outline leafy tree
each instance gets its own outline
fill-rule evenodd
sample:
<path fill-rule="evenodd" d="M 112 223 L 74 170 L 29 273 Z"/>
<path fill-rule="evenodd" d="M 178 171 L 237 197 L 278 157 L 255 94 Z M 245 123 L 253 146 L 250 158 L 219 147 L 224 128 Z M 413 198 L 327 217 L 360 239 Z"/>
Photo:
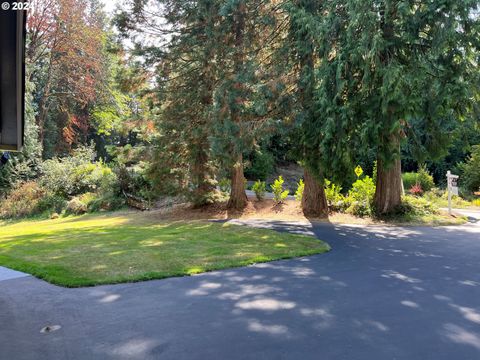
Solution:
<path fill-rule="evenodd" d="M 464 163 L 459 164 L 459 169 L 461 172 L 461 178 L 462 186 L 469 192 L 480 192 L 480 145 L 475 145 L 477 146 L 473 146 L 472 153 Z"/>
<path fill-rule="evenodd" d="M 102 79 L 101 67 L 102 63 L 101 53 L 103 45 L 103 35 L 104 17 L 97 1 L 77 0 L 34 0 L 30 9 L 27 26 L 29 42 L 27 50 L 27 62 L 35 66 L 31 74 L 31 80 L 38 84 L 37 88 L 36 99 L 38 103 L 37 121 L 40 143 L 46 142 L 55 143 L 55 151 L 68 150 L 74 143 L 79 141 L 78 136 L 86 135 L 88 127 L 88 112 L 85 108 L 96 99 L 97 85 Z M 55 132 L 46 132 L 49 116 L 53 123 L 50 127 Z"/>

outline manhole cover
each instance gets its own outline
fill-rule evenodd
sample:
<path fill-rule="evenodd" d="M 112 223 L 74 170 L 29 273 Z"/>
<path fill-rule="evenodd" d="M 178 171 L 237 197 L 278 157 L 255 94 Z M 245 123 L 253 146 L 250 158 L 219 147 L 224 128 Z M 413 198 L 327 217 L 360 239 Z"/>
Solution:
<path fill-rule="evenodd" d="M 50 325 L 46 326 L 39 331 L 42 333 L 50 333 L 58 330 L 62 327 L 59 325 Z"/>

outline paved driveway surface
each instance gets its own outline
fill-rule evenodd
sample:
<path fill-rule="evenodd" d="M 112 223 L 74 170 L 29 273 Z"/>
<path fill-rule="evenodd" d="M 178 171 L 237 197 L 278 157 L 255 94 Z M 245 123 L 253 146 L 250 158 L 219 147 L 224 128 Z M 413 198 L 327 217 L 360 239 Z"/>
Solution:
<path fill-rule="evenodd" d="M 358 227 L 315 224 L 255 223 L 259 226 L 268 226 L 287 231 L 312 232 L 332 245 L 333 251 L 327 254 L 211 273 L 198 276 L 92 288 L 68 289 L 57 287 L 31 277 L 23 277 L 0 281 L 0 360 L 43 359 L 316 359 L 480 360 L 480 228 L 473 213 L 470 224 L 461 227 L 431 228 Z M 47 325 L 61 325 L 60 330 L 41 334 L 40 329 Z"/>

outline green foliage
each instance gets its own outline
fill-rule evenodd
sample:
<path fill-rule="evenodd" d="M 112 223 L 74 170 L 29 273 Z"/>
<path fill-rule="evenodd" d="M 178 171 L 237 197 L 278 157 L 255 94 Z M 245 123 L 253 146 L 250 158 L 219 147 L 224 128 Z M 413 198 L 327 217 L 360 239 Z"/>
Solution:
<path fill-rule="evenodd" d="M 433 178 L 429 173 L 425 165 L 419 167 L 418 172 L 411 172 L 403 173 L 402 176 L 404 187 L 407 191 L 411 189 L 414 185 L 419 184 L 421 188 L 424 192 L 430 191 L 435 185 Z"/>
<path fill-rule="evenodd" d="M 331 205 L 344 200 L 344 196 L 341 193 L 342 188 L 334 183 L 326 179 L 324 180 L 325 188 L 325 194 L 329 205 Z"/>
<path fill-rule="evenodd" d="M 322 114 L 309 127 L 307 138 L 318 142 L 318 153 L 324 167 L 341 175 L 341 163 L 346 162 L 359 153 L 365 153 L 372 149 L 376 150 L 379 166 L 383 164 L 387 166 L 399 158 L 399 144 L 411 137 L 417 159 L 443 157 L 451 139 L 450 131 L 471 114 L 478 91 L 478 46 L 479 17 L 471 15 L 477 11 L 478 2 L 453 0 L 424 2 L 334 0 L 320 3 L 322 16 L 304 17 L 303 25 L 304 39 L 317 39 L 320 58 L 316 75 L 319 80 L 315 94 L 317 98 L 314 114 Z M 421 127 L 423 136 L 418 138 L 414 132 L 417 127 Z M 313 21 L 313 26 L 305 26 L 308 20 Z"/>
<path fill-rule="evenodd" d="M 86 202 L 88 212 L 108 211 L 112 211 L 117 210 L 123 208 L 126 204 L 125 197 L 116 194 L 112 192 L 105 192 L 107 193 L 97 194 Z"/>
<path fill-rule="evenodd" d="M 373 181 L 369 176 L 366 176 L 362 179 L 356 180 L 349 191 L 348 196 L 348 200 L 350 204 L 347 210 L 348 213 L 359 216 L 370 216 L 373 212 L 372 208 L 372 204 L 375 193 L 375 185 Z"/>
<path fill-rule="evenodd" d="M 302 201 L 303 197 L 304 190 L 305 186 L 303 179 L 300 179 L 300 180 L 297 185 L 297 188 L 295 194 L 295 199 L 300 202 Z"/>
<path fill-rule="evenodd" d="M 222 178 L 218 183 L 221 192 L 222 191 L 224 193 L 230 193 L 231 189 L 231 183 L 230 179 L 226 178 Z"/>
<path fill-rule="evenodd" d="M 480 145 L 472 146 L 472 151 L 469 157 L 466 162 L 460 164 L 458 167 L 461 171 L 460 176 L 462 186 L 469 192 L 476 192 L 480 191 Z"/>
<path fill-rule="evenodd" d="M 283 176 L 279 176 L 274 182 L 271 186 L 272 191 L 274 195 L 274 200 L 277 204 L 281 203 L 287 198 L 289 194 L 289 190 L 284 190 L 283 186 L 284 182 Z"/>
<path fill-rule="evenodd" d="M 56 158 L 44 161 L 41 166 L 41 170 L 42 174 L 39 180 L 42 187 L 50 192 L 64 197 L 82 194 L 82 193 L 94 191 L 101 188 L 110 189 L 114 187 L 117 181 L 117 178 L 110 168 L 102 162 L 93 162 L 94 152 L 92 147 L 82 147 L 79 148 L 70 156 L 62 158 Z"/>
<path fill-rule="evenodd" d="M 437 206 L 423 197 L 419 197 L 406 195 L 402 199 L 402 205 L 398 206 L 394 213 L 398 215 L 420 215 L 418 216 L 437 214 L 439 213 Z"/>
<path fill-rule="evenodd" d="M 258 179 L 264 181 L 268 178 L 267 177 L 273 173 L 275 161 L 274 156 L 271 152 L 264 150 L 254 152 L 254 154 L 250 166 L 245 169 L 245 176 L 250 179 Z"/>
<path fill-rule="evenodd" d="M 326 198 L 329 206 L 333 211 L 338 211 L 342 212 L 348 208 L 350 204 L 349 202 L 341 192 L 342 187 L 326 179 L 324 181 Z"/>
<path fill-rule="evenodd" d="M 66 208 L 67 202 L 64 197 L 51 193 L 45 193 L 39 200 L 37 206 L 38 213 L 49 213 L 47 214 L 57 213 L 59 214 Z"/>
<path fill-rule="evenodd" d="M 259 201 L 263 200 L 265 195 L 266 189 L 266 183 L 263 181 L 258 180 L 253 184 L 252 189 L 255 193 L 256 196 Z"/>

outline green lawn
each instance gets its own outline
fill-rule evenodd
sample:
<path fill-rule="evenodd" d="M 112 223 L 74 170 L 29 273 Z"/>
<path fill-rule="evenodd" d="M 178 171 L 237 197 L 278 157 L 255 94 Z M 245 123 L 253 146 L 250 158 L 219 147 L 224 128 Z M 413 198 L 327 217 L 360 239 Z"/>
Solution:
<path fill-rule="evenodd" d="M 221 269 L 274 260 L 322 253 L 329 250 L 329 245 L 312 237 L 211 222 L 191 221 L 161 222 L 147 215 L 135 213 L 113 213 L 37 221 L 25 221 L 13 223 L 0 223 L 0 265 L 29 273 L 57 285 L 72 287 L 153 279 L 194 274 L 217 269 Z"/>

